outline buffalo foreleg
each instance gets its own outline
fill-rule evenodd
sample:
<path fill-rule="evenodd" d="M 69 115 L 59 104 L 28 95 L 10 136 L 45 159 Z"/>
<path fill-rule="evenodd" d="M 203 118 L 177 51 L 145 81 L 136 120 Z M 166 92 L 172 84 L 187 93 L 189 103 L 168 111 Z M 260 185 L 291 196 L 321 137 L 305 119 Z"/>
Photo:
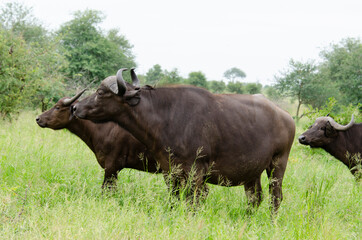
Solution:
<path fill-rule="evenodd" d="M 117 177 L 119 170 L 113 165 L 115 164 L 109 164 L 109 166 L 108 167 L 106 163 L 104 179 L 102 186 L 102 189 L 107 189 L 105 188 L 111 189 L 115 189 L 116 187 Z"/>

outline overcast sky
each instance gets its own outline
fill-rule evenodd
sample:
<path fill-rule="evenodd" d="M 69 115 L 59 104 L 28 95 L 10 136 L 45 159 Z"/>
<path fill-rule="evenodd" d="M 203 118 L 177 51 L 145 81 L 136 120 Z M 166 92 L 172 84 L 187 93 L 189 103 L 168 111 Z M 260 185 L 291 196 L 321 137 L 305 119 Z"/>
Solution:
<path fill-rule="evenodd" d="M 116 27 L 134 46 L 133 50 L 138 66 L 138 72 L 143 74 L 155 64 L 160 64 L 163 69 L 171 70 L 176 67 L 182 76 L 186 77 L 191 71 L 200 71 L 204 73 L 208 80 L 221 80 L 225 71 L 233 67 L 241 68 L 247 75 L 245 81 L 266 84 L 272 83 L 274 75 L 287 67 L 289 59 L 305 61 L 318 58 L 319 51 L 332 43 L 337 43 L 346 37 L 362 38 L 362 0 L 345 0 L 341 1 L 331 0 L 305 0 L 301 1 L 283 0 L 264 1 L 222 0 L 184 0 L 180 1 L 166 0 L 51 0 L 21 0 L 26 5 L 33 8 L 33 14 L 49 29 L 57 29 L 63 23 L 72 19 L 72 13 L 77 10 L 91 9 L 99 10 L 105 14 L 106 18 L 101 26 L 105 31 Z M 2 4 L 8 0 L 1 0 Z"/>

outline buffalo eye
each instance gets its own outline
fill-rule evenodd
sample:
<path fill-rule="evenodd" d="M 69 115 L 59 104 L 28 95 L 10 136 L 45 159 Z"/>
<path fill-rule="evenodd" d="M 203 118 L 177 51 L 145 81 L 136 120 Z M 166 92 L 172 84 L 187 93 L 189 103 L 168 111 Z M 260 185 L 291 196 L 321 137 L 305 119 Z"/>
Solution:
<path fill-rule="evenodd" d="M 56 106 L 55 109 L 58 110 L 61 108 L 58 106 Z"/>

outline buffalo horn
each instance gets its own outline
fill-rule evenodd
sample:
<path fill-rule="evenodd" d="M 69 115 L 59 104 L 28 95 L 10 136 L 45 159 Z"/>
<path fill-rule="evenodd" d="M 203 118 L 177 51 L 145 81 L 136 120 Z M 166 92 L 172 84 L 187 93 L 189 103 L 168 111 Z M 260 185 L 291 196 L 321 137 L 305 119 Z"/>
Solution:
<path fill-rule="evenodd" d="M 344 131 L 349 129 L 354 123 L 354 116 L 352 113 L 352 118 L 350 122 L 346 125 L 343 125 L 339 124 L 332 119 L 333 118 L 328 117 L 329 123 L 330 121 L 331 126 L 337 130 Z"/>
<path fill-rule="evenodd" d="M 84 89 L 75 96 L 70 99 L 65 99 L 63 102 L 64 106 L 69 106 L 79 98 L 86 90 L 87 89 Z"/>
<path fill-rule="evenodd" d="M 138 87 L 140 86 L 140 82 L 134 70 L 136 69 L 134 67 L 130 69 L 132 81 L 133 86 Z"/>
<path fill-rule="evenodd" d="M 127 89 L 125 82 L 123 78 L 122 73 L 124 71 L 128 69 L 126 68 L 121 68 L 123 69 L 119 69 L 116 76 L 117 83 L 118 89 L 118 94 L 119 96 L 123 96 Z"/>

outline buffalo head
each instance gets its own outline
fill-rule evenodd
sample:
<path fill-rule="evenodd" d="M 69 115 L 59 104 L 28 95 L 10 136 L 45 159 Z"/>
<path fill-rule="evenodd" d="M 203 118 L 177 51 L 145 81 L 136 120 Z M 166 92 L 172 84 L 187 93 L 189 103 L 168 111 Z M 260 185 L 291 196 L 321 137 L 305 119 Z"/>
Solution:
<path fill-rule="evenodd" d="M 49 110 L 43 113 L 36 118 L 36 120 L 37 124 L 41 127 L 47 127 L 55 130 L 65 128 L 72 118 L 71 107 L 72 104 L 83 94 L 86 89 L 84 89 L 75 96 L 71 98 L 67 98 L 67 97 L 61 99 Z"/>
<path fill-rule="evenodd" d="M 91 120 L 95 122 L 100 122 L 109 121 L 125 112 L 124 109 L 130 106 L 134 106 L 138 104 L 140 100 L 139 93 L 140 90 L 139 85 L 139 80 L 134 72 L 134 68 L 131 69 L 131 73 L 133 85 L 129 84 L 125 82 L 122 76 L 122 72 L 128 69 L 125 68 L 123 68 L 118 71 L 116 76 L 112 76 L 108 77 L 102 81 L 99 87 L 96 92 L 79 102 L 73 106 L 73 111 L 76 116 L 80 118 L 87 119 Z"/>
<path fill-rule="evenodd" d="M 354 115 L 351 120 L 347 125 L 341 125 L 336 122 L 330 117 L 321 117 L 317 118 L 315 122 L 307 131 L 300 135 L 298 139 L 301 144 L 308 145 L 312 147 L 322 147 L 328 144 L 334 140 L 338 135 L 338 131 L 345 131 L 352 127 L 354 123 Z"/>

